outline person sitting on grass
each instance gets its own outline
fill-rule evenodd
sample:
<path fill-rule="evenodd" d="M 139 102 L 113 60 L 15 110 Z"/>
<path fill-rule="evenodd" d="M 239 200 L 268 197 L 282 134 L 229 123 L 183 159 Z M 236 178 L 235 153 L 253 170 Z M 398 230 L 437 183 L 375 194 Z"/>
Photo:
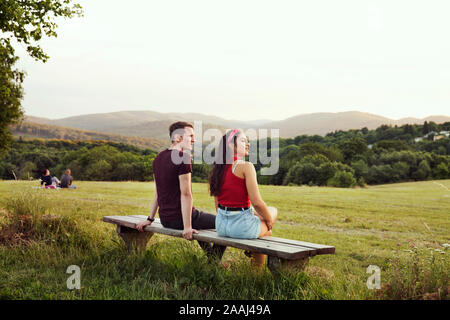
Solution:
<path fill-rule="evenodd" d="M 249 144 L 246 136 L 240 129 L 235 129 L 224 135 L 215 151 L 215 161 L 209 177 L 209 185 L 210 195 L 214 196 L 217 213 L 216 218 L 216 230 L 219 236 L 247 239 L 254 239 L 272 235 L 272 229 L 277 216 L 277 209 L 273 207 L 268 207 L 262 199 L 259 191 L 255 167 L 251 162 L 246 162 L 245 158 L 249 151 Z M 261 253 L 245 253 L 252 258 L 252 265 L 261 269 L 267 256 Z"/>
<path fill-rule="evenodd" d="M 73 185 L 72 186 L 73 178 L 71 175 L 71 171 L 72 170 L 68 169 L 64 172 L 66 173 L 62 175 L 60 184 L 61 188 L 70 188 L 75 189 L 76 187 L 77 186 Z"/>
<path fill-rule="evenodd" d="M 182 230 L 182 237 L 188 240 L 193 240 L 193 235 L 198 233 L 197 229 L 215 229 L 215 215 L 198 210 L 193 205 L 192 187 L 191 183 L 192 163 L 191 152 L 194 142 L 194 132 L 192 124 L 185 122 L 175 122 L 169 126 L 169 134 L 172 143 L 171 147 L 159 153 L 156 157 L 153 162 L 154 179 L 156 188 L 150 215 L 147 220 L 137 224 L 136 227 L 139 231 L 143 231 L 143 227 L 149 225 L 153 222 L 158 208 L 161 223 L 164 227 Z M 222 255 L 224 247 L 214 245 L 212 248 L 210 243 L 203 242 L 199 242 L 200 246 L 207 252 Z"/>
<path fill-rule="evenodd" d="M 44 169 L 43 171 L 42 169 L 41 183 L 41 187 L 49 188 L 52 189 L 56 189 L 57 185 L 58 186 L 56 181 L 53 179 L 55 178 L 50 175 L 50 171 L 48 169 Z M 44 187 L 43 185 L 44 183 Z"/>

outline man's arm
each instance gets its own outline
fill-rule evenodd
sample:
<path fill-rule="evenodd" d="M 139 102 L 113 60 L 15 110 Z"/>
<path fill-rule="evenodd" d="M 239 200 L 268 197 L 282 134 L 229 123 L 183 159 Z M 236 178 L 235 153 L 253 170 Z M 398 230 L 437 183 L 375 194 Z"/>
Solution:
<path fill-rule="evenodd" d="M 157 191 L 156 189 L 155 192 L 152 205 L 151 207 L 150 214 L 149 218 L 154 219 L 155 216 L 158 208 L 158 205 L 157 198 L 158 200 Z M 143 228 L 148 225 L 151 225 L 152 222 L 148 220 L 146 220 L 136 224 L 136 228 L 140 231 L 143 231 Z"/>
<path fill-rule="evenodd" d="M 152 205 L 151 207 L 149 219 L 154 219 L 158 208 L 158 204 L 157 200 L 158 200 L 157 190 L 155 190 L 155 192 Z"/>
<path fill-rule="evenodd" d="M 183 233 L 183 237 L 188 240 L 192 240 L 192 233 L 198 233 L 196 229 L 192 229 L 192 211 L 193 201 L 191 183 L 191 173 L 187 173 L 185 174 L 179 175 L 180 188 L 181 196 L 181 208 L 184 228 Z"/>

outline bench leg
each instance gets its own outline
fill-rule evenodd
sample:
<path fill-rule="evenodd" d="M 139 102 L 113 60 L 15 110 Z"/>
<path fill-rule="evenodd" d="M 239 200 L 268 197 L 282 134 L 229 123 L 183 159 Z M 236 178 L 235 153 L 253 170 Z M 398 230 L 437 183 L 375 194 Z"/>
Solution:
<path fill-rule="evenodd" d="M 141 252 L 146 249 L 147 243 L 149 239 L 153 236 L 153 232 L 140 232 L 134 229 L 122 226 L 117 226 L 117 232 L 124 241 L 127 247 L 128 252 L 134 251 Z"/>
<path fill-rule="evenodd" d="M 275 275 L 279 273 L 281 271 L 297 271 L 304 270 L 309 261 L 309 257 L 301 258 L 303 259 L 293 260 L 288 260 L 280 258 L 273 256 L 268 256 L 267 263 L 267 265 L 272 274 Z"/>
<path fill-rule="evenodd" d="M 200 246 L 208 257 L 208 260 L 215 260 L 220 261 L 226 249 L 226 246 L 217 245 L 215 244 L 211 246 L 212 245 L 208 242 L 200 241 L 197 240 Z"/>

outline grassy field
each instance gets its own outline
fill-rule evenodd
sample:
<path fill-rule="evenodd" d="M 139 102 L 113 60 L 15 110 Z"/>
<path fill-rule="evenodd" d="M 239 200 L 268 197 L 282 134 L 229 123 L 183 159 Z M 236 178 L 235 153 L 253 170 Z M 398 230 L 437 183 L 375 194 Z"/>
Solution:
<path fill-rule="evenodd" d="M 441 180 L 374 186 L 365 188 L 347 189 L 316 187 L 261 186 L 261 193 L 267 205 L 278 207 L 279 217 L 273 231 L 274 236 L 336 246 L 336 254 L 314 257 L 303 272 L 286 272 L 274 278 L 266 268 L 261 273 L 251 269 L 249 260 L 241 250 L 228 248 L 222 260 L 229 266 L 207 264 L 207 260 L 197 243 L 161 235 L 153 235 L 144 254 L 126 254 L 125 246 L 115 232 L 114 226 L 100 221 L 103 215 L 148 214 L 154 190 L 154 183 L 120 182 L 77 182 L 78 190 L 36 190 L 37 182 L 13 181 L 0 181 L 0 298 L 7 299 L 448 299 L 450 259 L 446 244 L 450 243 L 450 180 Z M 193 187 L 195 207 L 213 212 L 213 200 L 208 196 L 206 184 L 196 183 Z M 65 283 L 70 275 L 65 272 L 69 265 L 78 265 L 81 269 L 81 290 L 68 290 Z M 365 284 L 369 276 L 365 271 L 370 264 L 381 268 L 381 289 L 369 290 Z"/>

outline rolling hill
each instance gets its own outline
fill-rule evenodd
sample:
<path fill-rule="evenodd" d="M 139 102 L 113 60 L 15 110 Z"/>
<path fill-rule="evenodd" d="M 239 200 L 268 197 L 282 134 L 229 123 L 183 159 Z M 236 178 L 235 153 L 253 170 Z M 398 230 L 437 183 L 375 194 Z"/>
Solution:
<path fill-rule="evenodd" d="M 304 114 L 292 117 L 279 121 L 274 121 L 254 119 L 249 121 L 228 120 L 215 116 L 196 113 L 162 113 L 151 111 L 123 111 L 118 112 L 83 115 L 54 120 L 30 116 L 26 117 L 27 121 L 49 125 L 54 125 L 113 134 L 126 135 L 160 139 L 167 139 L 168 133 L 167 129 L 170 124 L 175 121 L 203 122 L 203 130 L 210 128 L 217 128 L 223 131 L 228 128 L 238 128 L 249 129 L 269 128 L 280 129 L 280 137 L 293 137 L 303 134 L 312 135 L 316 134 L 321 135 L 337 130 L 360 129 L 364 127 L 374 129 L 383 124 L 392 125 L 421 124 L 425 121 L 433 121 L 437 123 L 442 123 L 450 120 L 450 116 L 430 116 L 422 119 L 412 118 L 406 118 L 395 120 L 373 114 L 355 111 L 332 113 L 318 113 Z"/>
<path fill-rule="evenodd" d="M 157 151 L 164 149 L 168 144 L 168 140 L 128 136 L 113 134 L 109 134 L 91 131 L 75 129 L 59 126 L 35 123 L 27 121 L 13 125 L 10 128 L 12 133 L 15 138 L 31 139 L 36 138 L 53 139 L 76 140 L 100 140 L 111 141 L 133 145 L 145 149 L 151 149 Z"/>

